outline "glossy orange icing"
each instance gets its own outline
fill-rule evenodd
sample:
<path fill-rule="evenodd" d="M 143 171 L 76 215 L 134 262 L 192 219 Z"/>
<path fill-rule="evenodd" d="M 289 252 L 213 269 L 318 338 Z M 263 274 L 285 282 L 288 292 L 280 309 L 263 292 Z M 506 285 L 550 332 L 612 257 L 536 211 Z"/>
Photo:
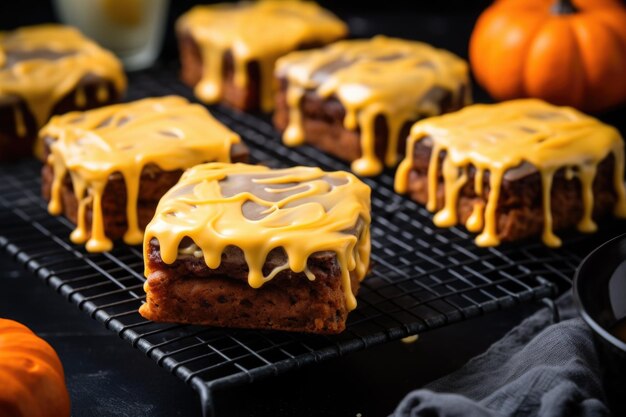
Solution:
<path fill-rule="evenodd" d="M 179 257 L 181 241 L 187 237 L 192 239 L 209 268 L 218 268 L 225 248 L 231 245 L 242 249 L 249 269 L 248 282 L 251 287 L 258 288 L 271 279 L 280 271 L 288 268 L 296 272 L 304 272 L 311 280 L 316 278 L 307 268 L 308 257 L 317 252 L 330 251 L 335 252 L 342 275 L 342 284 L 348 309 L 353 310 L 357 304 L 351 290 L 350 273 L 354 272 L 359 280 L 363 279 L 368 270 L 370 255 L 370 188 L 348 172 L 324 172 L 318 168 L 302 167 L 274 170 L 265 167 L 242 164 L 209 163 L 197 166 L 185 172 L 179 183 L 162 198 L 152 221 L 146 228 L 143 251 L 148 251 L 149 243 L 154 237 L 158 240 L 162 260 L 169 265 Z M 268 254 L 275 248 L 284 248 L 288 262 L 265 275 L 262 270 Z M 224 180 L 240 184 L 252 184 L 259 189 L 256 193 L 237 185 L 227 192 Z M 244 213 L 246 203 L 258 207 L 258 213 L 252 218 Z M 359 221 L 364 222 L 359 237 L 353 231 Z M 152 272 L 146 261 L 146 277 Z"/>
<path fill-rule="evenodd" d="M 228 50 L 232 54 L 234 62 L 234 83 L 243 90 L 248 86 L 247 64 L 254 61 L 258 63 L 260 74 L 260 103 L 262 111 L 271 111 L 274 105 L 273 70 L 276 59 L 285 54 L 307 44 L 318 43 L 325 44 L 346 36 L 348 27 L 333 15 L 313 2 L 286 0 L 281 1 L 269 0 L 270 1 L 244 2 L 233 5 L 228 3 L 206 6 L 196 6 L 181 17 L 177 23 L 177 31 L 184 33 L 189 33 L 200 47 L 203 64 L 203 74 L 202 79 L 195 88 L 195 95 L 206 103 L 213 103 L 221 100 L 223 77 L 224 55 Z"/>
<path fill-rule="evenodd" d="M 486 205 L 478 202 L 466 224 L 468 230 L 480 233 L 476 239 L 478 246 L 492 246 L 500 243 L 496 227 L 496 213 L 503 177 L 507 171 L 527 162 L 539 171 L 541 179 L 544 226 L 542 238 L 546 245 L 556 247 L 561 245 L 561 240 L 553 233 L 550 196 L 553 176 L 560 168 L 567 168 L 566 177 L 579 179 L 582 189 L 583 215 L 578 225 L 579 231 L 592 232 L 597 228 L 592 218 L 593 206 L 593 193 L 592 186 L 598 164 L 611 154 L 615 157 L 614 183 L 616 197 L 615 216 L 626 217 L 626 194 L 624 184 L 624 144 L 620 134 L 616 129 L 570 107 L 557 107 L 536 99 L 524 99 L 489 105 L 477 104 L 447 115 L 426 119 L 413 125 L 407 145 L 407 155 L 398 168 L 395 180 L 395 190 L 400 193 L 407 192 L 409 172 L 412 168 L 414 145 L 427 136 L 433 143 L 428 175 L 428 209 L 436 212 L 436 192 L 438 185 L 438 171 L 443 173 L 445 193 L 445 206 L 435 214 L 434 221 L 437 226 L 448 227 L 457 223 L 458 191 L 467 181 L 467 170 L 472 165 L 477 171 L 474 187 L 477 195 L 482 195 L 483 174 L 488 171 L 490 188 Z M 442 166 L 438 164 L 440 152 L 446 152 Z"/>
<path fill-rule="evenodd" d="M 9 32 L 0 32 L 0 95 L 11 95 L 20 97 L 25 101 L 38 126 L 43 126 L 49 118 L 55 105 L 76 88 L 85 76 L 94 75 L 111 82 L 121 96 L 126 87 L 126 80 L 121 63 L 113 54 L 101 48 L 94 42 L 86 38 L 76 29 L 60 25 L 49 24 L 22 28 Z M 54 58 L 22 58 L 8 66 L 8 56 L 14 53 L 26 54 L 33 53 L 35 57 L 38 51 L 58 55 Z M 22 112 L 16 107 L 15 116 L 18 135 L 25 135 L 26 131 Z M 83 107 L 86 103 L 85 92 L 79 88 L 76 94 L 76 107 Z M 96 95 L 101 102 L 108 100 L 108 92 L 105 88 Z"/>
<path fill-rule="evenodd" d="M 362 157 L 352 162 L 351 168 L 355 173 L 366 176 L 378 175 L 384 166 L 393 167 L 397 162 L 398 137 L 404 124 L 419 117 L 441 114 L 442 110 L 437 102 L 426 95 L 437 86 L 450 92 L 453 102 L 470 102 L 468 71 L 466 62 L 451 53 L 420 42 L 378 36 L 372 39 L 340 41 L 320 49 L 294 52 L 278 60 L 275 73 L 278 78 L 288 80 L 287 99 L 289 110 L 289 124 L 283 135 L 283 142 L 289 146 L 300 145 L 305 141 L 300 107 L 302 98 L 307 91 L 313 91 L 324 99 L 335 97 L 340 101 L 346 112 L 344 123 L 346 129 L 360 132 Z M 375 151 L 375 119 L 382 115 L 387 120 L 388 138 L 384 162 L 379 160 Z"/>
<path fill-rule="evenodd" d="M 61 190 L 64 177 L 70 174 L 76 198 L 79 202 L 77 228 L 71 233 L 71 240 L 75 243 L 86 243 L 87 251 L 96 252 L 111 250 L 112 243 L 107 236 L 102 217 L 102 196 L 110 176 L 119 172 L 124 178 L 127 194 L 126 216 L 129 227 L 123 240 L 130 245 L 142 243 L 143 232 L 139 227 L 137 217 L 137 200 L 142 170 L 147 164 L 154 164 L 164 171 L 183 169 L 208 161 L 230 161 L 231 145 L 241 142 L 239 136 L 214 119 L 203 106 L 190 103 L 182 97 L 169 96 L 158 98 L 150 98 L 129 103 L 110 106 L 84 112 L 73 112 L 60 116 L 56 116 L 41 130 L 40 137 L 51 137 L 55 139 L 51 146 L 49 160 L 54 172 L 49 212 L 55 215 L 62 213 Z M 93 214 L 91 229 L 85 224 L 85 209 L 91 205 Z"/>

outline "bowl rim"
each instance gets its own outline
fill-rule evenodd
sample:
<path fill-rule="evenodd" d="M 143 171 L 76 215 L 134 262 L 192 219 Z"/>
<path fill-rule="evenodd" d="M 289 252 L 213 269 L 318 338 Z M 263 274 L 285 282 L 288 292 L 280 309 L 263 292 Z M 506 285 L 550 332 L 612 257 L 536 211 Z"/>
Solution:
<path fill-rule="evenodd" d="M 582 318 L 593 331 L 616 348 L 626 353 L 626 343 L 619 339 L 593 319 L 586 309 L 581 300 L 579 286 L 582 279 L 581 276 L 581 272 L 587 264 L 597 257 L 609 247 L 616 244 L 619 241 L 626 240 L 626 232 L 609 240 L 599 246 L 587 255 L 582 261 L 576 269 L 573 281 L 573 297 L 578 311 Z"/>

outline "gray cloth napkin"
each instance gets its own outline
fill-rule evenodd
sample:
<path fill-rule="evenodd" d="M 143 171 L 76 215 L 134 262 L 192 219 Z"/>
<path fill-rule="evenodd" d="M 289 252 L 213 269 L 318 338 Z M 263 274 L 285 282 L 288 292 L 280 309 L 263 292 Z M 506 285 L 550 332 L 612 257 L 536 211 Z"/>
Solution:
<path fill-rule="evenodd" d="M 481 355 L 472 359 L 461 369 L 421 389 L 409 393 L 401 402 L 391 416 L 396 417 L 505 417 L 533 416 L 548 417 L 606 416 L 610 415 L 602 385 L 602 374 L 591 331 L 577 314 L 573 305 L 571 293 L 567 293 L 556 302 L 561 314 L 561 323 L 553 324 L 551 310 L 544 308 L 525 320 Z"/>

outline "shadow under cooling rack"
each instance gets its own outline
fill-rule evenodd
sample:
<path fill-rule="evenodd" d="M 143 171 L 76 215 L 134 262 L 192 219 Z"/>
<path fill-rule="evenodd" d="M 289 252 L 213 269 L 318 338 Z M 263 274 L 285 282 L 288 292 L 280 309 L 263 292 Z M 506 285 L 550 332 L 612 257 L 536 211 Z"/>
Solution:
<path fill-rule="evenodd" d="M 524 302 L 554 295 L 566 286 L 580 260 L 597 242 L 608 238 L 609 232 L 593 237 L 565 237 L 563 249 L 553 251 L 537 243 L 524 243 L 496 248 L 477 248 L 468 234 L 461 228 L 434 229 L 429 213 L 423 208 L 392 191 L 392 177 L 390 173 L 366 181 L 372 188 L 372 271 L 363 283 L 358 295 L 358 308 L 350 314 L 346 332 L 336 336 L 320 336 L 279 332 L 227 329 L 154 323 L 144 320 L 136 311 L 146 298 L 142 288 L 144 281 L 141 249 L 118 243 L 110 253 L 90 254 L 67 240 L 73 226 L 65 218 L 48 216 L 45 202 L 40 198 L 39 164 L 33 160 L 0 168 L 0 246 L 70 301 L 151 358 L 158 364 L 191 385 L 200 395 L 205 416 L 212 414 L 211 394 L 217 389 L 255 381 L 312 363 L 335 357 Z M 214 106 L 214 115 L 241 135 L 251 149 L 252 160 L 273 166 L 318 165 L 325 169 L 348 169 L 345 164 L 308 146 L 292 149 L 282 147 L 268 120 Z M 132 75 L 129 96 L 133 99 L 150 95 L 181 94 L 191 99 L 188 89 L 178 82 L 173 67 Z"/>

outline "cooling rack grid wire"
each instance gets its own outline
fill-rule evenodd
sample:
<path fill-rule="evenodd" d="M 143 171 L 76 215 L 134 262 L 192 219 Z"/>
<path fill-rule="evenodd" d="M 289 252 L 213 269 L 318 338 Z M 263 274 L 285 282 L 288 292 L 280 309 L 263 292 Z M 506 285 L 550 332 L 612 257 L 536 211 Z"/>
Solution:
<path fill-rule="evenodd" d="M 144 280 L 141 248 L 117 244 L 110 253 L 90 254 L 67 240 L 73 226 L 64 217 L 50 217 L 40 196 L 39 163 L 33 160 L 0 168 L 0 246 L 59 293 L 169 371 L 189 384 L 199 393 L 206 417 L 213 413 L 211 397 L 214 390 L 250 382 L 327 359 L 525 302 L 555 295 L 567 286 L 579 261 L 598 242 L 607 239 L 616 228 L 604 227 L 604 232 L 593 237 L 567 237 L 561 250 L 550 250 L 536 242 L 482 249 L 475 246 L 471 237 L 462 228 L 434 229 L 430 215 L 424 208 L 393 192 L 391 173 L 365 180 L 372 188 L 372 260 L 374 267 L 360 289 L 357 309 L 351 313 L 346 331 L 339 336 L 318 336 L 265 331 L 222 329 L 184 325 L 160 324 L 144 320 L 136 311 L 145 298 L 142 287 Z M 215 106 L 210 108 L 216 117 L 239 133 L 250 147 L 252 160 L 276 167 L 298 165 L 318 165 L 327 170 L 348 169 L 347 165 L 308 146 L 291 149 L 283 147 L 267 119 Z M 158 95 L 179 94 L 191 99 L 190 90 L 179 82 L 173 65 L 131 75 L 129 99 Z"/>

